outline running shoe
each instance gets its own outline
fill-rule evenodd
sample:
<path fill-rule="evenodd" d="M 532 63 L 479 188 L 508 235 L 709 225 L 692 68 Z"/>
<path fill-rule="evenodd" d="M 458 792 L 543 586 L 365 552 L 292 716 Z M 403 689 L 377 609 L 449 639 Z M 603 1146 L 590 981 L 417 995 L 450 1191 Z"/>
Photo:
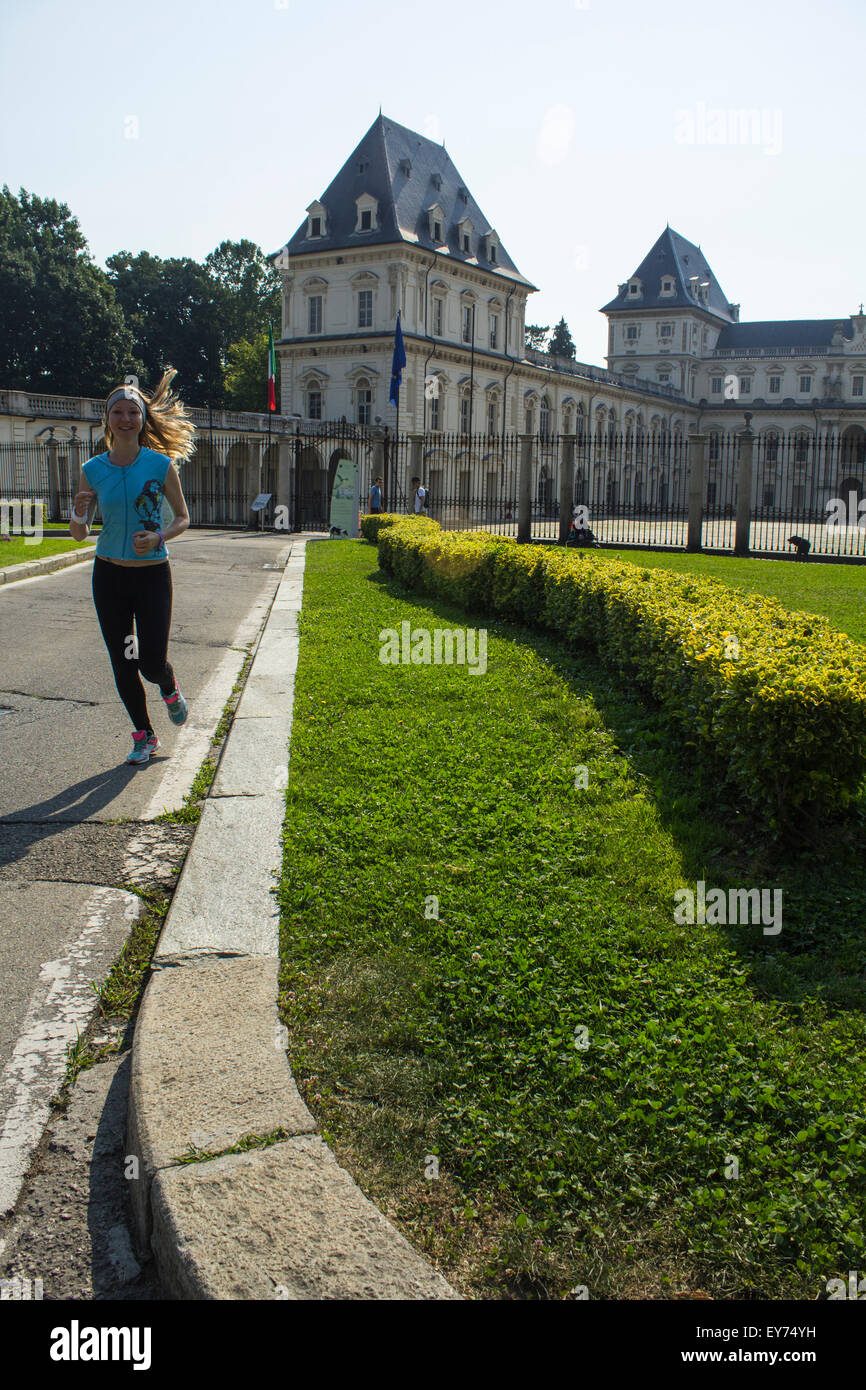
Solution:
<path fill-rule="evenodd" d="M 150 758 L 150 750 L 148 747 L 148 736 L 146 730 L 133 731 L 133 747 L 126 759 L 126 763 L 143 764 L 148 762 Z"/>
<path fill-rule="evenodd" d="M 157 751 L 161 746 L 158 737 L 155 732 L 151 732 L 148 736 L 146 745 L 151 755 Z"/>
<path fill-rule="evenodd" d="M 188 711 L 187 703 L 176 685 L 174 693 L 168 697 L 162 697 L 166 704 L 168 713 L 173 723 L 180 725 L 184 723 L 187 717 Z"/>

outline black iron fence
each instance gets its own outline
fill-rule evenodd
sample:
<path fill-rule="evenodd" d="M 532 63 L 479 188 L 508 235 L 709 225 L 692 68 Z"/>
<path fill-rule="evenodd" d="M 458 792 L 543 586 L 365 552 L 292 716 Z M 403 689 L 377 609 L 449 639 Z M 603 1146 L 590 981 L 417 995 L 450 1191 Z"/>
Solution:
<path fill-rule="evenodd" d="M 561 540 L 575 511 L 601 545 L 686 548 L 772 554 L 792 551 L 788 536 L 802 536 L 816 554 L 866 558 L 866 433 L 850 432 L 710 430 L 701 435 L 631 431 L 568 435 L 392 434 L 387 429 L 328 422 L 304 422 L 292 436 L 271 440 L 201 430 L 194 457 L 181 465 L 180 476 L 193 526 L 248 527 L 297 531 L 327 531 L 331 493 L 338 460 L 347 456 L 359 465 L 363 511 L 373 479 L 382 476 L 385 510 L 412 512 L 417 476 L 427 492 L 425 510 L 447 529 L 480 529 L 525 540 Z M 0 444 L 0 500 L 39 498 L 48 502 L 50 519 L 68 520 L 85 453 L 64 444 Z M 252 501 L 262 492 L 271 498 L 261 515 L 252 511 Z"/>

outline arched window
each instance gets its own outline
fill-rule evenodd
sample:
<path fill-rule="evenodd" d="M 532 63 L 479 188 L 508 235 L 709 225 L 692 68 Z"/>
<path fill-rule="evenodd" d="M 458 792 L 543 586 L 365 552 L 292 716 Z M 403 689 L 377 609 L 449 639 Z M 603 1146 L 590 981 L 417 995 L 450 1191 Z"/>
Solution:
<path fill-rule="evenodd" d="M 371 424 L 372 404 L 372 392 L 369 380 L 364 377 L 357 379 L 355 391 L 357 407 L 357 424 L 366 425 Z"/>
<path fill-rule="evenodd" d="M 549 438 L 550 434 L 551 408 L 549 399 L 546 395 L 542 397 L 540 409 L 539 434 L 543 438 Z"/>

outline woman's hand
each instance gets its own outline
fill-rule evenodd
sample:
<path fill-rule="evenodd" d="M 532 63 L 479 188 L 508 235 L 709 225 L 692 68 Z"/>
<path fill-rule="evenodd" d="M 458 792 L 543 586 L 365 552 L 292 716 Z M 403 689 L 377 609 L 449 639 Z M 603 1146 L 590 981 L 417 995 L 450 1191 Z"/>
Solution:
<path fill-rule="evenodd" d="M 79 490 L 75 495 L 73 503 L 73 510 L 79 515 L 86 515 L 90 505 L 96 496 L 95 492 L 87 490 Z"/>
<path fill-rule="evenodd" d="M 157 533 L 148 531 L 138 531 L 132 536 L 133 546 L 137 555 L 145 555 L 160 545 L 160 540 Z"/>

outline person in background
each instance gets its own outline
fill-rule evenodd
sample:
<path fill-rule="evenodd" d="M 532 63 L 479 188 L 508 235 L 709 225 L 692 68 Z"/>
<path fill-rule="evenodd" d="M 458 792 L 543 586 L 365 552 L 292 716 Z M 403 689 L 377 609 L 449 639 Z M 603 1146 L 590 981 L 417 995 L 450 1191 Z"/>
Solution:
<path fill-rule="evenodd" d="M 417 475 L 412 477 L 411 481 L 414 489 L 413 493 L 414 509 L 414 514 L 420 514 L 424 511 L 426 503 L 426 491 L 422 485 L 420 479 Z"/>
<path fill-rule="evenodd" d="M 382 510 L 382 490 L 383 480 L 382 476 L 377 476 L 373 481 L 369 495 L 369 510 L 370 514 L 381 514 Z"/>

